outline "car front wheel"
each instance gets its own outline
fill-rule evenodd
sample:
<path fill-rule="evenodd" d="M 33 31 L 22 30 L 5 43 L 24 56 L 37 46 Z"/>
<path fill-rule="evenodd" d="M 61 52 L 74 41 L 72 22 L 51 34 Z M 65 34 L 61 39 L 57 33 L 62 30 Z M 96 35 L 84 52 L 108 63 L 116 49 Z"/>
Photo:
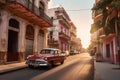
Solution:
<path fill-rule="evenodd" d="M 64 59 L 61 63 L 62 65 L 64 63 Z"/>
<path fill-rule="evenodd" d="M 27 66 L 30 68 L 34 68 L 34 66 L 30 65 Z"/>

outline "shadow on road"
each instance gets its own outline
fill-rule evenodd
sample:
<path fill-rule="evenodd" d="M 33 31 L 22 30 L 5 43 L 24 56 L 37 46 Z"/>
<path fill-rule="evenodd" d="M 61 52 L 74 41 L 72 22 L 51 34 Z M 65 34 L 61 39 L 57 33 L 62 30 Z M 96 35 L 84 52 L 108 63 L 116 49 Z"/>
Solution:
<path fill-rule="evenodd" d="M 74 75 L 78 76 L 76 75 L 80 75 L 81 71 L 86 65 L 87 64 L 88 65 L 92 65 L 89 70 L 86 71 L 89 73 L 79 76 L 75 79 L 74 80 L 93 80 L 94 70 L 93 64 L 93 60 L 92 59 L 90 60 L 83 60 L 85 61 L 82 60 L 83 61 L 79 60 L 71 64 L 64 66 L 62 65 L 54 68 L 49 71 L 45 72 L 45 74 L 41 74 L 31 79 L 32 80 L 64 80 L 62 79 L 67 80 L 65 79 L 73 80 L 74 76 Z M 76 69 L 80 70 L 79 71 L 75 70 Z M 78 71 L 77 72 L 74 73 L 74 71 Z M 83 63 L 85 62 L 86 64 Z"/>

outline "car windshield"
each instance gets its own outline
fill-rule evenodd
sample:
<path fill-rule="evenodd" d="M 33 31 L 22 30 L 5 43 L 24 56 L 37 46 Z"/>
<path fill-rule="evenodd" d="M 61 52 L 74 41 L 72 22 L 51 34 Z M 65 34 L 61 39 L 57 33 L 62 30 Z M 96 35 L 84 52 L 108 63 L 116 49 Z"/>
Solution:
<path fill-rule="evenodd" d="M 41 54 L 54 54 L 56 52 L 53 50 L 41 50 Z"/>

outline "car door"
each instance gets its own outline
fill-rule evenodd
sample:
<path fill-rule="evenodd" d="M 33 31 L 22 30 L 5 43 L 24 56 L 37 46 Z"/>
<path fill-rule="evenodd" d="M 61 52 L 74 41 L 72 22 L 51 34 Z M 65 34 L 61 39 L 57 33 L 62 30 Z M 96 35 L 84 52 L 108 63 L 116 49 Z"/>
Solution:
<path fill-rule="evenodd" d="M 59 62 L 63 61 L 63 55 L 61 55 L 61 51 L 59 50 L 57 50 L 58 58 L 58 59 Z"/>
<path fill-rule="evenodd" d="M 54 55 L 54 63 L 56 63 L 60 62 L 60 58 L 58 52 L 58 50 L 53 51 L 55 52 Z"/>

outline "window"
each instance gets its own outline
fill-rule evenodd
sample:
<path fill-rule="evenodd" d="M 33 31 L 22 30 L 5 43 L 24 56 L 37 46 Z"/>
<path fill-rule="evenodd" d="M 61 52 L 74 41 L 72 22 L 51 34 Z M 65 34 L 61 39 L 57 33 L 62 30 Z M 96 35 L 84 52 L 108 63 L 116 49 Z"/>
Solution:
<path fill-rule="evenodd" d="M 50 54 L 55 54 L 55 52 L 56 51 L 52 50 L 51 49 Z"/>
<path fill-rule="evenodd" d="M 19 22 L 18 21 L 14 19 L 10 19 L 9 22 L 9 26 L 15 28 L 19 29 Z"/>
<path fill-rule="evenodd" d="M 61 32 L 63 32 L 63 27 L 61 25 Z"/>
<path fill-rule="evenodd" d="M 34 37 L 34 30 L 33 26 L 29 25 L 27 25 L 26 32 L 26 38 L 28 39 L 32 39 L 33 41 Z"/>
<path fill-rule="evenodd" d="M 50 40 L 54 39 L 53 38 L 53 31 L 50 31 Z"/>
<path fill-rule="evenodd" d="M 39 3 L 39 9 L 40 11 L 44 11 L 45 7 L 44 3 L 41 1 Z"/>
<path fill-rule="evenodd" d="M 28 8 L 34 11 L 34 1 L 36 0 L 27 0 L 27 2 Z"/>
<path fill-rule="evenodd" d="M 40 29 L 39 31 L 39 35 L 43 36 L 44 38 L 44 31 Z"/>
<path fill-rule="evenodd" d="M 107 44 L 106 47 L 106 57 L 109 58 L 110 56 L 110 44 Z"/>

